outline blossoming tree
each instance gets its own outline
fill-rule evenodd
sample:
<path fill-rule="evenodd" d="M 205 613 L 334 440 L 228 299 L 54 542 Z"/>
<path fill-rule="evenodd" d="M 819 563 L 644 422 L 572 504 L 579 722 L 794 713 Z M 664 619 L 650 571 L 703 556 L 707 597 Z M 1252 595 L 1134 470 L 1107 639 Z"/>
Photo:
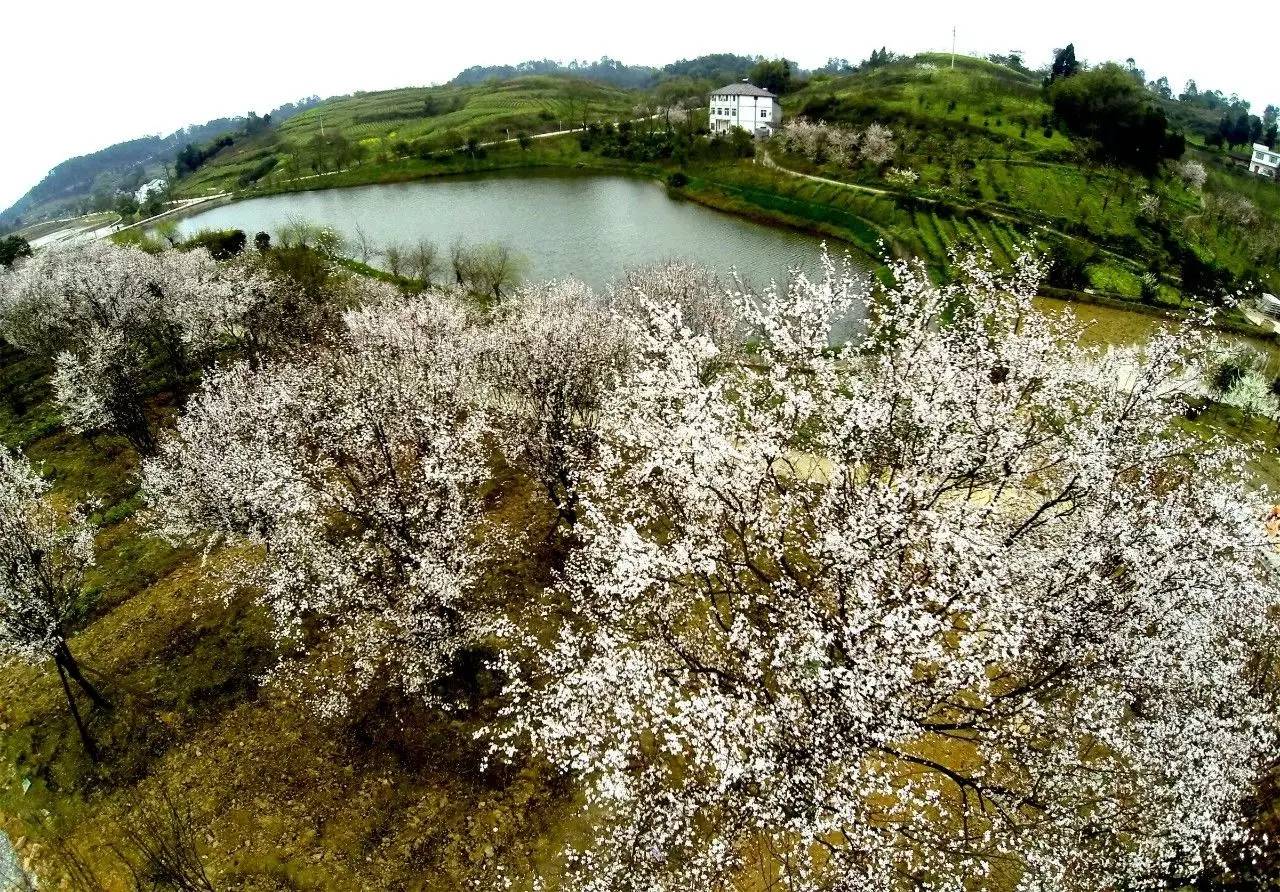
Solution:
<path fill-rule="evenodd" d="M 469 599 L 479 556 L 477 487 L 487 473 L 483 416 L 472 409 L 477 397 L 476 343 L 461 307 L 445 298 L 430 297 L 408 300 L 389 294 L 345 315 L 345 336 L 309 359 L 270 363 L 257 370 L 242 362 L 209 375 L 174 432 L 144 466 L 144 484 L 158 531 L 174 539 L 203 540 L 218 536 L 259 550 L 235 566 L 236 579 L 259 590 L 282 646 L 313 660 L 283 660 L 278 671 L 285 681 L 316 669 L 315 705 L 324 713 L 338 714 L 375 678 L 387 679 L 409 691 L 426 694 L 457 652 L 471 641 L 476 613 Z"/>
<path fill-rule="evenodd" d="M 1031 304 L 1041 270 L 1029 260 L 1003 278 L 970 261 L 958 285 L 935 287 L 917 267 L 897 266 L 897 285 L 869 299 L 866 335 L 857 346 L 829 349 L 830 324 L 861 298 L 859 285 L 831 268 L 820 282 L 797 276 L 787 288 L 744 305 L 762 339 L 751 364 L 704 374 L 721 345 L 660 305 L 633 331 L 636 365 L 602 407 L 598 460 L 583 482 L 579 549 L 571 555 L 552 615 L 563 618 L 554 643 L 508 629 L 528 650 L 510 659 L 509 722 L 494 747 L 509 754 L 528 748 L 585 783 L 594 837 L 566 857 L 567 888 L 594 890 L 728 888 L 747 872 L 790 889 L 952 889 L 1091 890 L 1165 883 L 1193 875 L 1241 838 L 1235 811 L 1275 739 L 1274 705 L 1264 698 L 1252 655 L 1275 639 L 1277 591 L 1263 548 L 1263 495 L 1249 490 L 1241 447 L 1180 432 L 1185 381 L 1196 377 L 1194 334 L 1159 335 L 1146 347 L 1105 353 L 1080 347 L 1075 323 L 1046 319 Z"/>
<path fill-rule="evenodd" d="M 489 375 L 494 428 L 507 458 L 539 482 L 556 509 L 561 527 L 571 527 L 577 519 L 577 477 L 583 463 L 593 459 L 600 406 L 626 363 L 626 346 L 619 323 L 602 300 L 581 282 L 567 281 L 527 287 L 499 306 L 488 332 L 485 367 Z"/>
<path fill-rule="evenodd" d="M 21 456 L 0 447 L 0 660 L 12 659 L 36 665 L 52 660 L 58 671 L 69 706 L 87 751 L 96 760 L 98 752 L 82 718 L 71 685 L 71 681 L 98 707 L 106 707 L 108 702 L 84 674 L 68 646 L 67 637 L 81 591 L 84 571 L 94 560 L 92 531 L 79 508 L 64 516 L 47 500 L 49 486 Z"/>
<path fill-rule="evenodd" d="M 139 451 L 148 452 L 154 443 L 143 403 L 144 371 L 150 358 L 166 365 L 175 377 L 187 373 L 190 362 L 237 334 L 251 318 L 249 312 L 271 292 L 271 282 L 244 264 L 219 264 L 203 249 L 189 252 L 167 251 L 153 256 L 137 249 L 96 242 L 85 246 L 41 252 L 0 276 L 0 336 L 21 349 L 56 360 L 55 391 L 68 424 L 75 430 L 111 429 L 127 437 Z"/>

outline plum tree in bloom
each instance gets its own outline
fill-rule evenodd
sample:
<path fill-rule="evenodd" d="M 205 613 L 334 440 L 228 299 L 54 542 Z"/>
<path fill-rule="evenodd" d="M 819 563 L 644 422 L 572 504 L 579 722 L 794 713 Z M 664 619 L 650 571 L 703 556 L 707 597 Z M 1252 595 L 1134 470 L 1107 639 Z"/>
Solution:
<path fill-rule="evenodd" d="M 148 451 L 152 442 L 142 401 L 142 372 L 149 356 L 168 364 L 175 375 L 186 373 L 190 361 L 235 335 L 250 321 L 250 311 L 270 293 L 271 283 L 246 265 L 218 264 L 206 251 L 150 253 L 100 242 L 79 247 L 41 252 L 0 277 L 0 336 L 26 351 L 56 359 L 56 391 L 67 422 L 75 429 L 109 428 L 125 435 L 140 451 Z"/>
<path fill-rule="evenodd" d="M 594 458 L 599 411 L 605 395 L 616 381 L 627 360 L 622 324 L 588 286 L 574 280 L 527 287 L 497 307 L 485 350 L 485 368 L 491 380 L 493 428 L 507 458 L 540 482 L 557 511 L 560 524 L 571 528 L 577 518 L 577 478 L 582 464 Z"/>
<path fill-rule="evenodd" d="M 861 136 L 859 146 L 859 156 L 868 163 L 878 166 L 886 164 L 892 160 L 897 150 L 893 140 L 893 132 L 889 128 L 877 123 L 873 123 L 864 130 Z"/>
<path fill-rule="evenodd" d="M 58 670 L 69 706 L 87 750 L 95 760 L 98 753 L 79 712 L 70 684 L 72 680 L 94 704 L 105 708 L 107 701 L 82 672 L 67 643 L 68 627 L 75 613 L 85 570 L 94 560 L 92 531 L 79 508 L 64 516 L 47 501 L 48 485 L 23 458 L 0 447 L 0 661 L 17 660 L 36 665 L 52 660 Z"/>
<path fill-rule="evenodd" d="M 1027 259 L 1005 277 L 969 260 L 957 284 L 937 288 L 918 267 L 896 266 L 897 285 L 869 298 L 866 337 L 856 346 L 828 349 L 831 323 L 862 298 L 860 285 L 830 268 L 820 282 L 801 277 L 743 308 L 764 338 L 751 364 L 703 374 L 720 345 L 659 306 L 633 332 L 636 364 L 602 408 L 598 461 L 583 481 L 579 549 L 570 556 L 558 602 L 566 612 L 554 643 L 507 629 L 528 651 L 510 659 L 509 723 L 493 745 L 502 754 L 527 748 L 582 780 L 595 826 L 591 841 L 566 856 L 567 888 L 602 890 L 730 888 L 751 865 L 789 889 L 862 890 L 997 888 L 1044 891 L 1161 886 L 1195 874 L 1241 837 L 1235 809 L 1276 740 L 1275 706 L 1262 695 L 1253 654 L 1276 639 L 1277 586 L 1263 554 L 1264 496 L 1247 485 L 1244 448 L 1179 432 L 1186 381 L 1196 379 L 1198 340 L 1190 330 L 1110 353 L 1079 347 L 1079 326 L 1040 315 L 1032 305 L 1041 270 Z"/>
<path fill-rule="evenodd" d="M 313 702 L 322 713 L 341 713 L 372 680 L 385 679 L 425 697 L 457 652 L 471 640 L 476 612 L 469 599 L 480 554 L 477 487 L 487 474 L 481 414 L 472 408 L 477 398 L 476 339 L 460 306 L 439 297 L 406 300 L 397 296 L 347 313 L 343 338 L 310 359 L 266 364 L 257 371 L 242 363 L 211 374 L 155 457 L 144 463 L 144 486 L 158 531 L 172 539 L 213 541 L 217 537 L 258 548 L 260 553 L 235 564 L 236 578 L 260 591 L 282 645 L 314 658 L 308 663 L 284 659 L 277 671 L 281 680 L 321 678 Z"/>
<path fill-rule="evenodd" d="M 667 310 L 678 309 L 681 326 L 689 328 L 691 333 L 712 338 L 731 359 L 736 358 L 738 348 L 747 335 L 738 289 L 724 282 L 711 270 L 689 261 L 674 260 L 663 263 L 629 270 L 610 289 L 610 302 L 620 311 L 645 318 L 657 307 Z"/>
<path fill-rule="evenodd" d="M 1206 168 L 1200 162 L 1190 159 L 1186 159 L 1175 166 L 1175 172 L 1188 188 L 1194 191 L 1200 191 L 1206 183 L 1208 176 Z"/>
<path fill-rule="evenodd" d="M 56 355 L 52 386 L 65 423 L 74 431 L 81 432 L 108 429 L 120 432 L 141 452 L 150 452 L 153 442 L 139 390 L 139 378 L 143 359 L 119 330 L 90 324 L 82 337 L 79 351 L 63 351 Z"/>

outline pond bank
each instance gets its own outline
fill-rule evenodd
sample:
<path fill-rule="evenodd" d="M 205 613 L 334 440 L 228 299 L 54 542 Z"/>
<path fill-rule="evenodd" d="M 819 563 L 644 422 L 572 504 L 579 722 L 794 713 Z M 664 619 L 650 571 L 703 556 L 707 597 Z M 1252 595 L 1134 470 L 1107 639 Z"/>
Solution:
<path fill-rule="evenodd" d="M 659 164 L 630 162 L 582 152 L 571 136 L 541 140 L 529 151 L 512 145 L 493 146 L 483 158 L 442 161 L 405 158 L 382 164 L 367 164 L 306 179 L 277 182 L 266 187 L 235 193 L 216 201 L 217 205 L 282 195 L 326 192 L 351 186 L 361 186 L 517 178 L 611 175 L 651 180 L 666 186 L 666 178 L 675 168 Z M 751 178 L 765 170 L 734 178 L 732 168 L 704 164 L 687 167 L 688 183 L 678 188 L 666 187 L 668 194 L 765 227 L 831 241 L 833 253 L 852 252 L 857 263 L 884 280 L 888 275 L 883 260 L 886 251 L 901 255 L 905 249 L 890 234 L 874 223 L 846 209 L 759 187 Z M 1043 288 L 1046 297 L 1090 304 L 1147 317 L 1176 320 L 1182 315 L 1163 307 L 1153 307 L 1116 295 Z M 1280 344 L 1277 333 L 1243 319 L 1220 319 L 1216 328 L 1269 345 Z M 196 217 L 213 205 L 204 205 L 173 219 Z M 529 246 L 515 241 L 512 247 L 533 254 Z"/>
<path fill-rule="evenodd" d="M 249 237 L 261 230 L 276 238 L 286 224 L 300 219 L 331 228 L 345 239 L 348 253 L 358 260 L 386 268 L 387 261 L 376 253 L 394 245 L 408 248 L 424 240 L 436 245 L 441 266 L 447 266 L 451 244 L 501 243 L 526 256 L 525 280 L 578 278 L 600 289 L 630 269 L 680 258 L 714 269 L 727 281 L 735 271 L 755 287 L 787 280 L 792 267 L 819 274 L 822 240 L 796 229 L 764 225 L 740 215 L 719 212 L 675 194 L 650 178 L 599 171 L 543 170 L 531 176 L 529 170 L 462 177 L 440 177 L 410 182 L 291 192 L 253 197 L 198 212 L 178 222 L 178 234 L 189 237 L 202 228 L 244 230 Z M 874 266 L 858 256 L 850 258 L 855 268 L 869 275 Z M 832 254 L 843 254 L 844 244 L 832 245 Z"/>

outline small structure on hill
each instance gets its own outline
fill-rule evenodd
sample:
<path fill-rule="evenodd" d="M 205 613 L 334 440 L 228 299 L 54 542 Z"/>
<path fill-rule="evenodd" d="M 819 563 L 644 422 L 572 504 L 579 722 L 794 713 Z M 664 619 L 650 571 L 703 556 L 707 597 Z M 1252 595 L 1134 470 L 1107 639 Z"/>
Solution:
<path fill-rule="evenodd" d="M 1257 307 L 1260 312 L 1273 319 L 1280 319 L 1280 299 L 1273 295 L 1264 293 L 1260 295 L 1257 301 Z"/>
<path fill-rule="evenodd" d="M 770 136 L 782 123 L 782 110 L 777 96 L 768 90 L 755 86 L 745 81 L 727 85 L 710 94 L 709 109 L 709 128 L 713 134 L 724 134 L 737 127 L 757 137 L 764 138 Z"/>
<path fill-rule="evenodd" d="M 161 192 L 167 187 L 167 181 L 161 177 L 150 181 L 144 184 L 137 189 L 134 198 L 140 204 L 146 201 L 151 194 Z"/>
<path fill-rule="evenodd" d="M 1252 157 L 1249 168 L 1252 173 L 1274 179 L 1280 179 L 1280 150 L 1272 150 L 1264 144 L 1254 144 Z"/>

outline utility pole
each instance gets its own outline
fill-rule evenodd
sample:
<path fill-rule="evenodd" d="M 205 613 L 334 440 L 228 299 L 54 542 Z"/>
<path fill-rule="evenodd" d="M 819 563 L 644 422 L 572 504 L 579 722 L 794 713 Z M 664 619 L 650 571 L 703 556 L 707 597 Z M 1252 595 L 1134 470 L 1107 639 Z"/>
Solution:
<path fill-rule="evenodd" d="M 954 71 L 955 65 L 956 41 L 956 28 L 953 24 L 953 41 L 951 55 L 951 70 Z"/>

